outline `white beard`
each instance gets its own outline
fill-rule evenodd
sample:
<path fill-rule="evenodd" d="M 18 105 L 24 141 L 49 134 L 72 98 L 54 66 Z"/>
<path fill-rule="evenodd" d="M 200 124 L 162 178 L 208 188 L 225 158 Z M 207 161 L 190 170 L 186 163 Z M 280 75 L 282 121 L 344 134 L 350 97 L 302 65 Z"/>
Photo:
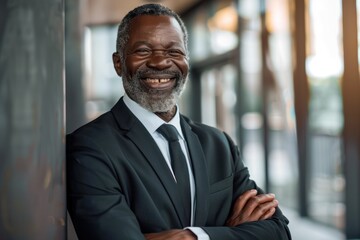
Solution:
<path fill-rule="evenodd" d="M 152 112 L 167 112 L 171 110 L 177 104 L 182 92 L 185 88 L 185 84 L 188 76 L 182 76 L 178 77 L 176 85 L 170 95 L 161 96 L 162 92 L 155 90 L 144 89 L 140 83 L 141 79 L 140 80 L 139 74 L 135 74 L 132 78 L 128 76 L 125 71 L 123 78 L 123 85 L 126 92 L 130 98 L 146 109 Z"/>

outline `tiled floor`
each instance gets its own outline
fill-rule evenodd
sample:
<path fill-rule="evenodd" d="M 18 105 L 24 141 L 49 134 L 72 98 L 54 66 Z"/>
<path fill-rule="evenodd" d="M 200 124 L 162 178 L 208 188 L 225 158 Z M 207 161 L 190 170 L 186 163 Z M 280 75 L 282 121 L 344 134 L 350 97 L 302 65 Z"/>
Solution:
<path fill-rule="evenodd" d="M 288 218 L 290 222 L 289 227 L 292 234 L 293 240 L 345 240 L 345 236 L 342 232 L 338 230 L 307 219 L 301 218 L 292 210 L 288 209 L 284 209 L 283 206 L 281 209 Z"/>

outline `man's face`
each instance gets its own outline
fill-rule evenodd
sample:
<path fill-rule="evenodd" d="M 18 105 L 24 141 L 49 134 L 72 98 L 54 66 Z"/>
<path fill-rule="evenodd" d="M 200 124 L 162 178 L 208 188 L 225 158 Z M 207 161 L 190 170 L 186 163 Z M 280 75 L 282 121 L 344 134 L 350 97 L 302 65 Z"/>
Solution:
<path fill-rule="evenodd" d="M 185 48 L 183 32 L 175 18 L 168 16 L 154 16 L 145 15 L 136 17 L 132 20 L 129 35 L 129 39 L 124 50 L 125 61 L 121 63 L 121 73 L 125 90 L 130 98 L 149 110 L 153 112 L 166 112 L 172 109 L 176 104 L 188 76 L 189 66 Z"/>

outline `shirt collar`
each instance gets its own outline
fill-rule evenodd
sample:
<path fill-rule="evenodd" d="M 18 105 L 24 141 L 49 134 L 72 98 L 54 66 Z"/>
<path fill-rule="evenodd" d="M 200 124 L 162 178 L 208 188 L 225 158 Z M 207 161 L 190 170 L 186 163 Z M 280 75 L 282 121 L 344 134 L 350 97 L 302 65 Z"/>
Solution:
<path fill-rule="evenodd" d="M 181 129 L 180 120 L 179 106 L 177 104 L 176 107 L 177 107 L 175 115 L 169 122 L 166 122 L 159 117 L 154 113 L 144 108 L 134 101 L 125 93 L 123 99 L 125 104 L 130 110 L 139 120 L 145 127 L 147 129 L 150 134 L 154 134 L 159 127 L 163 124 L 170 124 L 174 126 L 177 130 L 182 139 L 184 139 L 183 134 Z"/>

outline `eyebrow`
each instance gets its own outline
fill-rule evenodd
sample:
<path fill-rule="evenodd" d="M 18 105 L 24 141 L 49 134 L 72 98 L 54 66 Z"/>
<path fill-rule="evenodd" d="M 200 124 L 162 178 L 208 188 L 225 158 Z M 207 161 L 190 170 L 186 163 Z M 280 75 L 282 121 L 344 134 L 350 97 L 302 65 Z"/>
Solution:
<path fill-rule="evenodd" d="M 151 48 L 152 46 L 152 44 L 146 41 L 138 41 L 134 43 L 131 47 L 131 48 L 135 48 L 142 45 L 145 45 Z M 173 42 L 169 42 L 164 48 L 177 47 L 182 47 L 180 48 L 185 49 L 185 47 L 180 43 L 176 41 L 171 41 Z"/>
<path fill-rule="evenodd" d="M 134 43 L 133 46 L 145 45 L 150 46 L 152 45 L 148 42 L 144 41 L 138 41 Z"/>

